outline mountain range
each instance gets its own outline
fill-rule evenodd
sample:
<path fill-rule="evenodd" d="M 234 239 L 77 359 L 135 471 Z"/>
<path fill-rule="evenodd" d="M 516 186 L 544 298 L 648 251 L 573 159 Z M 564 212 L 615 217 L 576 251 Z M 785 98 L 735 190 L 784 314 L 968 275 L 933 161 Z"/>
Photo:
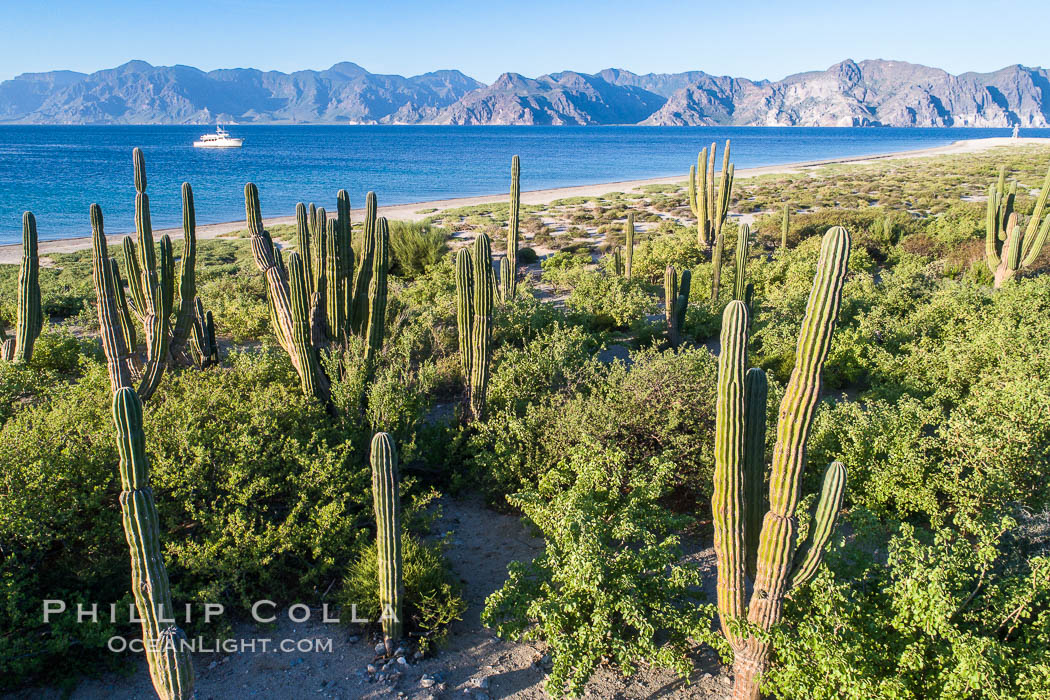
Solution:
<path fill-rule="evenodd" d="M 346 124 L 569 125 L 636 124 L 659 126 L 733 125 L 738 126 L 790 126 L 1045 127 L 1050 125 L 1050 70 L 1013 65 L 994 72 L 953 75 L 943 70 L 899 61 L 848 59 L 823 71 L 802 72 L 777 81 L 715 76 L 700 71 L 641 75 L 620 69 L 607 69 L 595 74 L 566 71 L 533 78 L 506 72 L 489 86 L 453 69 L 408 76 L 374 74 L 351 62 L 341 62 L 326 70 L 287 73 L 237 68 L 205 72 L 189 66 L 154 66 L 140 60 L 89 74 L 70 71 L 27 73 L 0 83 L 0 123 L 55 124 L 102 124 L 319 123 Z"/>

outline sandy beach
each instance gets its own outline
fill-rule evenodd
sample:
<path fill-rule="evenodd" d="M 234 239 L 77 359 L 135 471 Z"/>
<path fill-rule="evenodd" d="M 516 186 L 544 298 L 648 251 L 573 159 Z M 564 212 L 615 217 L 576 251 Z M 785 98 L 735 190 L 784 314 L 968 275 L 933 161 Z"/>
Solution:
<path fill-rule="evenodd" d="M 946 146 L 889 153 L 800 162 L 741 169 L 736 170 L 736 179 L 743 179 L 775 174 L 795 173 L 809 168 L 848 163 L 860 164 L 881 160 L 975 153 L 997 147 L 1009 147 L 1029 145 L 1042 145 L 1050 147 L 1050 138 L 1019 138 L 1000 137 L 957 141 Z M 593 184 L 522 192 L 521 198 L 522 204 L 541 205 L 563 198 L 597 196 L 613 192 L 629 191 L 643 185 L 683 183 L 685 177 L 683 173 L 667 177 Z M 506 201 L 508 194 L 500 194 L 427 201 L 379 207 L 378 214 L 392 220 L 421 220 L 440 210 Z M 91 247 L 91 239 L 86 237 L 39 242 L 39 254 L 74 252 Z M 210 239 L 246 228 L 243 220 L 197 226 L 197 240 Z M 0 245 L 0 264 L 19 264 L 21 259 L 21 244 Z M 295 224 L 294 215 L 263 219 L 265 227 Z M 155 238 L 167 233 L 174 240 L 182 237 L 181 228 L 154 230 Z M 127 234 L 108 236 L 110 242 L 119 243 Z M 355 220 L 364 214 L 364 209 L 356 209 L 351 212 Z"/>

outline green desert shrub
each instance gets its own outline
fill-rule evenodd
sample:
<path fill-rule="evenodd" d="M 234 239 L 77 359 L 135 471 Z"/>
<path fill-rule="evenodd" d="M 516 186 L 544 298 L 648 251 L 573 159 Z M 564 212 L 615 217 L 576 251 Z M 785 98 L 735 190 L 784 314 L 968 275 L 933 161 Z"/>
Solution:
<path fill-rule="evenodd" d="M 959 698 L 1045 698 L 1050 687 L 1050 534 L 1045 513 L 1039 518 L 1026 517 L 1020 527 L 1013 519 L 989 517 L 961 529 L 974 534 L 965 537 L 952 525 L 931 531 L 902 524 L 888 539 L 870 517 L 858 512 L 851 520 L 857 529 L 856 542 L 833 548 L 827 557 L 828 569 L 786 603 L 784 626 L 774 632 L 777 659 L 765 688 L 780 698 L 832 699 L 900 698 L 904 699 Z"/>
<path fill-rule="evenodd" d="M 285 354 L 232 354 L 226 367 L 169 373 L 145 409 L 146 446 L 173 595 L 180 603 L 224 602 L 233 619 L 259 597 L 282 602 L 309 600 L 335 580 L 363 544 L 371 520 L 370 475 L 364 453 L 372 431 L 365 420 L 348 429 L 338 428 L 321 406 L 303 396 Z M 99 642 L 113 633 L 110 625 L 40 624 L 42 599 L 122 604 L 130 600 L 128 551 L 121 530 L 116 450 L 109 383 L 103 364 L 86 362 L 83 377 L 16 411 L 0 428 L 0 539 L 4 543 L 0 566 L 5 611 L 0 626 L 0 675 L 7 684 L 16 684 L 46 673 L 49 678 L 96 667 L 100 660 L 113 658 Z M 118 625 L 121 634 L 137 635 L 136 625 Z M 409 477 L 402 488 L 413 494 L 415 481 Z M 199 619 L 187 631 L 200 632 Z"/>
<path fill-rule="evenodd" d="M 406 633 L 424 654 L 442 644 L 447 636 L 449 624 L 461 618 L 466 606 L 460 595 L 460 585 L 444 558 L 442 542 L 427 542 L 412 534 L 402 532 L 403 619 Z M 382 606 L 379 597 L 379 576 L 376 544 L 374 540 L 361 546 L 348 569 L 337 598 L 342 608 L 341 620 L 348 621 L 353 611 L 359 619 L 368 620 L 377 627 L 382 614 Z"/>
<path fill-rule="evenodd" d="M 492 376 L 500 407 L 475 426 L 469 441 L 468 474 L 497 504 L 505 494 L 535 486 L 545 473 L 570 456 L 583 441 L 619 446 L 635 469 L 644 469 L 654 457 L 676 464 L 670 498 L 678 511 L 694 512 L 705 507 L 711 492 L 715 398 L 717 363 L 706 348 L 671 350 L 645 349 L 631 353 L 629 362 L 616 361 L 610 365 L 595 364 L 564 341 L 548 342 L 539 340 L 521 354 L 506 354 Z M 506 379 L 523 374 L 515 367 L 517 363 L 554 369 L 538 378 L 541 385 L 553 377 L 558 382 L 547 385 L 548 394 L 514 386 Z M 568 368 L 556 369 L 557 362 L 567 362 Z M 564 331 L 563 339 L 571 339 L 574 332 Z"/>
<path fill-rule="evenodd" d="M 654 459 L 644 470 L 632 464 L 622 451 L 585 443 L 544 475 L 536 487 L 507 498 L 542 532 L 547 544 L 543 553 L 532 561 L 511 563 L 507 583 L 487 599 L 482 621 L 507 638 L 545 640 L 554 664 L 545 686 L 550 695 L 580 694 L 599 664 L 609 663 L 628 676 L 642 663 L 674 670 L 685 678 L 693 666 L 687 654 L 691 640 L 711 640 L 712 606 L 702 604 L 699 570 L 682 563 L 679 535 L 687 519 L 674 515 L 660 504 L 671 482 L 674 464 Z"/>
<path fill-rule="evenodd" d="M 447 242 L 450 236 L 447 230 L 433 225 L 428 222 L 394 221 L 389 223 L 390 246 L 393 256 L 393 272 L 404 277 L 414 278 L 424 273 L 427 268 L 435 264 L 444 256 L 448 249 Z"/>

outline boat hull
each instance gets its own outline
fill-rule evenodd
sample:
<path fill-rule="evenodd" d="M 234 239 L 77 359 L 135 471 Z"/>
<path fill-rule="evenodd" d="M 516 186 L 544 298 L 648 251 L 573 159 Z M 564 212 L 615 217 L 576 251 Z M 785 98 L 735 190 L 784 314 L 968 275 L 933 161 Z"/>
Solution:
<path fill-rule="evenodd" d="M 231 138 L 218 141 L 198 141 L 194 142 L 193 146 L 199 148 L 237 148 L 243 146 L 243 139 L 237 138 Z"/>

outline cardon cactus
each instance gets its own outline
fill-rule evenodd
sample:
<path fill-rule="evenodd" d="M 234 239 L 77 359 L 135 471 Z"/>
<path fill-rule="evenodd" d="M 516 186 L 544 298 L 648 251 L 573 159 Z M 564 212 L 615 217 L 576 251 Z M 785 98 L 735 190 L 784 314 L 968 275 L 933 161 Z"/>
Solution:
<path fill-rule="evenodd" d="M 632 272 L 633 255 L 635 240 L 634 212 L 629 212 L 625 226 L 625 255 L 624 264 L 625 274 L 627 278 L 631 278 Z"/>
<path fill-rule="evenodd" d="M 673 266 L 668 266 L 665 271 L 664 287 L 665 299 L 665 319 L 667 324 L 669 340 L 673 346 L 677 346 L 681 341 L 681 332 L 684 326 L 691 287 L 691 274 L 690 270 L 684 270 L 680 277 Z"/>
<path fill-rule="evenodd" d="M 511 174 L 511 184 L 506 258 L 509 268 L 508 281 L 504 283 L 505 289 L 503 296 L 505 303 L 516 296 L 518 261 L 518 252 L 520 240 L 519 226 L 520 208 L 520 160 L 518 155 L 514 155 L 512 159 Z"/>
<path fill-rule="evenodd" d="M 712 306 L 717 308 L 719 301 L 721 281 L 721 274 L 724 246 L 724 238 L 723 234 L 719 233 L 716 238 L 712 254 L 712 283 L 710 299 Z"/>
<path fill-rule="evenodd" d="M 122 490 L 119 498 L 125 535 L 130 550 L 132 591 L 142 628 L 142 635 L 152 683 L 161 700 L 179 700 L 193 697 L 194 671 L 188 650 L 183 645 L 186 636 L 174 623 L 174 610 L 160 541 L 158 516 L 149 480 L 149 466 L 145 451 L 141 400 L 133 389 L 125 387 L 114 393 L 113 415 L 117 431 L 120 460 L 119 468 Z"/>
<path fill-rule="evenodd" d="M 715 190 L 715 166 L 717 145 L 712 143 L 710 149 L 705 148 L 700 152 L 696 166 L 691 166 L 688 182 L 688 197 L 691 211 L 698 221 L 698 229 L 697 242 L 699 247 L 708 248 L 715 244 L 728 214 L 729 205 L 734 176 L 735 167 L 730 163 L 730 140 L 725 143 L 719 188 Z"/>
<path fill-rule="evenodd" d="M 365 355 L 366 361 L 371 365 L 381 350 L 384 338 L 388 288 L 387 275 L 389 264 L 389 237 L 387 219 L 377 218 L 375 230 L 375 247 L 372 264 L 373 268 L 368 293 L 368 322 L 366 338 Z"/>
<path fill-rule="evenodd" d="M 283 349 L 288 353 L 299 376 L 304 393 L 329 404 L 331 400 L 331 383 L 320 362 L 320 351 L 333 344 L 342 345 L 352 333 L 364 340 L 364 358 L 370 368 L 381 350 L 385 335 L 389 258 L 389 238 L 387 221 L 376 217 L 377 207 L 375 193 L 369 192 L 366 197 L 366 213 L 359 257 L 354 255 L 349 197 L 345 190 L 338 191 L 336 216 L 332 220 L 323 208 L 298 204 L 296 208 L 296 251 L 288 256 L 287 266 L 263 225 L 258 190 L 253 183 L 245 185 L 246 216 L 254 258 L 267 283 L 267 299 L 274 331 Z"/>
<path fill-rule="evenodd" d="M 23 214 L 23 255 L 18 280 L 17 314 L 14 338 L 4 338 L 2 329 L 0 329 L 0 359 L 17 362 L 27 362 L 31 360 L 34 344 L 42 329 L 43 319 L 39 281 L 38 247 L 36 221 L 34 215 L 28 211 Z"/>
<path fill-rule="evenodd" d="M 371 457 L 373 496 L 377 527 L 377 560 L 379 576 L 379 597 L 382 611 L 381 621 L 386 652 L 388 656 L 393 654 L 403 634 L 403 606 L 404 590 L 401 545 L 401 529 L 398 461 L 396 449 L 391 436 L 386 433 L 377 433 L 371 442 Z"/>
<path fill-rule="evenodd" d="M 615 247 L 612 253 L 612 267 L 613 271 L 616 276 L 623 276 L 624 272 L 623 263 L 623 255 L 620 247 Z"/>
<path fill-rule="evenodd" d="M 209 315 L 196 313 L 200 302 L 196 292 L 195 269 L 196 257 L 195 212 L 192 188 L 187 182 L 182 185 L 183 248 L 178 275 L 178 309 L 175 313 L 176 279 L 173 245 L 168 235 L 161 237 L 159 262 L 152 231 L 144 156 L 138 148 L 133 151 L 134 181 L 136 189 L 135 220 L 137 241 L 131 237 L 125 237 L 122 244 L 129 294 L 125 295 L 121 278 L 115 262 L 109 258 L 101 208 L 96 203 L 90 207 L 94 251 L 93 270 L 101 333 L 113 390 L 130 386 L 137 379 L 139 397 L 145 402 L 155 391 L 166 367 L 173 361 L 186 365 L 193 363 L 202 367 L 217 360 L 216 352 L 200 355 L 201 346 L 189 342 L 192 336 L 206 337 L 209 331 L 200 325 Z M 135 353 L 136 335 L 132 320 L 132 314 L 143 325 L 146 349 L 144 360 Z"/>
<path fill-rule="evenodd" d="M 484 412 L 491 356 L 491 318 L 495 293 L 495 283 L 492 265 L 490 238 L 482 233 L 475 239 L 472 252 L 465 248 L 457 254 L 456 276 L 457 296 L 457 318 L 461 363 L 467 382 L 466 401 L 474 418 L 479 419 Z"/>
<path fill-rule="evenodd" d="M 1050 168 L 1045 177 L 1034 209 L 1023 232 L 1013 209 L 1017 186 L 1016 180 L 1007 191 L 1005 184 L 1005 168 L 1001 168 L 997 183 L 989 188 L 986 223 L 986 261 L 994 277 L 994 287 L 998 289 L 1018 272 L 1031 266 L 1039 256 L 1050 233 L 1050 214 L 1043 220 L 1043 214 L 1050 191 Z"/>
<path fill-rule="evenodd" d="M 788 245 L 788 239 L 790 228 L 790 215 L 789 204 L 784 204 L 783 211 L 781 229 L 781 248 L 786 249 Z"/>
<path fill-rule="evenodd" d="M 845 488 L 846 470 L 839 462 L 829 465 L 807 540 L 799 547 L 797 510 L 808 439 L 821 387 L 821 375 L 839 310 L 850 248 L 850 237 L 843 227 L 835 227 L 826 232 L 796 351 L 797 360 L 781 404 L 768 491 L 768 505 L 762 498 L 767 388 L 764 373 L 754 368 L 745 373 L 749 319 L 747 306 L 737 299 L 729 303 L 723 314 L 716 414 L 716 459 L 712 505 L 718 573 L 718 604 L 723 630 L 735 653 L 733 698 L 740 700 L 760 698 L 760 676 L 768 666 L 771 650 L 768 640 L 738 633 L 731 621 L 744 619 L 765 632 L 780 620 L 783 601 L 790 590 L 809 581 L 818 569 L 826 545 L 834 531 Z M 752 596 L 746 599 L 746 576 L 753 577 Z"/>
<path fill-rule="evenodd" d="M 741 224 L 739 228 L 735 254 L 734 299 L 743 301 L 745 299 L 746 285 L 746 265 L 749 251 L 751 230 L 749 224 Z"/>

